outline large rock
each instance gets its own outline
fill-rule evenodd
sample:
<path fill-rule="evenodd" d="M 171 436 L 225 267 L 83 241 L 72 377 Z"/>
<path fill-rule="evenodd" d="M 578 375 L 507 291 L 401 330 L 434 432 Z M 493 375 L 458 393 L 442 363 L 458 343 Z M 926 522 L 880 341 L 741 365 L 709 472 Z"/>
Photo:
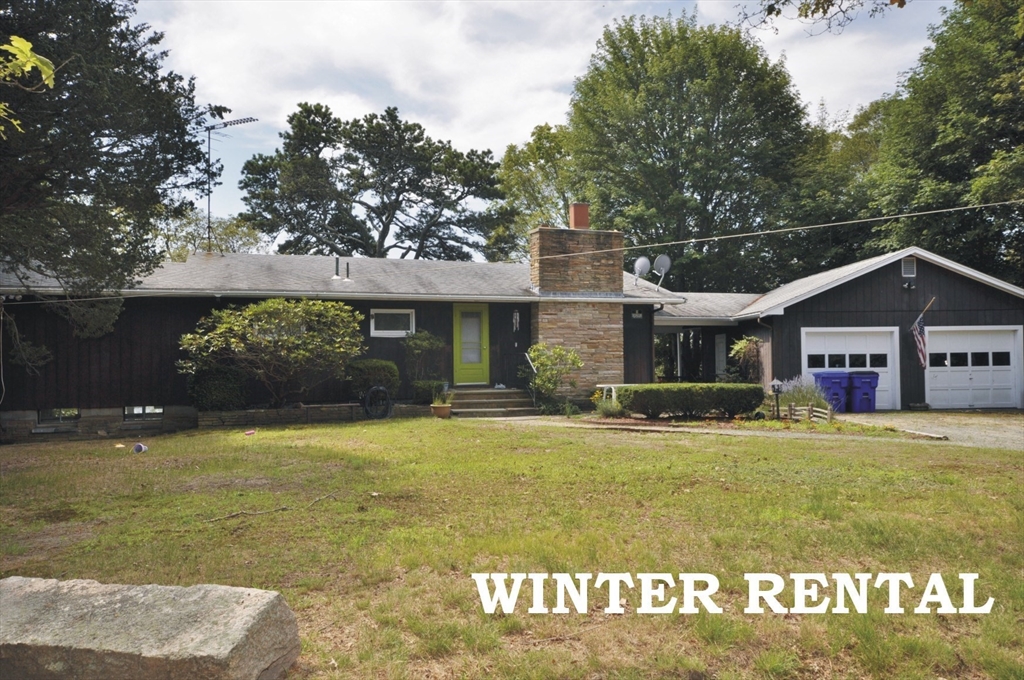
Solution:
<path fill-rule="evenodd" d="M 107 585 L 90 580 L 59 580 L 12 577 L 0 580 L 0 677 L 25 679 L 104 680 L 138 679 L 273 680 L 282 677 L 301 652 L 296 619 L 279 592 L 213 585 L 187 587 Z"/>

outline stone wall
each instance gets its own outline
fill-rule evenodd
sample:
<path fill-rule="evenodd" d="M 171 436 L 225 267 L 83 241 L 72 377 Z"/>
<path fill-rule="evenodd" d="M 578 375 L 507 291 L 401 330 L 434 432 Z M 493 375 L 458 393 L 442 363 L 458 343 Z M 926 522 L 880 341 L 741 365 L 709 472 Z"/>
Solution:
<path fill-rule="evenodd" d="M 581 229 L 562 229 L 540 228 L 529 233 L 531 276 L 531 284 L 539 290 L 541 294 L 566 293 L 576 294 L 593 293 L 622 295 L 623 286 L 622 254 L 623 238 L 622 232 Z M 574 253 L 593 253 L 584 255 L 572 255 L 565 257 L 551 257 Z"/>
<path fill-rule="evenodd" d="M 564 389 L 563 394 L 574 399 L 584 399 L 590 396 L 599 384 L 621 384 L 623 380 L 623 333 L 622 304 L 617 302 L 595 303 L 538 302 L 532 305 L 532 343 L 542 342 L 551 345 L 560 345 L 578 352 L 585 366 L 573 375 L 578 384 L 576 390 Z"/>
<path fill-rule="evenodd" d="M 198 417 L 198 428 L 203 429 L 221 427 L 240 427 L 356 421 L 365 419 L 363 408 L 359 403 L 302 406 L 297 408 L 275 409 L 254 409 L 235 411 L 221 411 L 201 412 Z M 403 404 L 394 404 L 392 417 L 422 417 L 430 415 L 430 406 Z"/>
<path fill-rule="evenodd" d="M 140 420 L 125 420 L 123 408 L 107 408 L 81 409 L 79 418 L 58 423 L 39 423 L 37 411 L 10 411 L 0 412 L 0 441 L 5 443 L 32 440 L 44 441 L 50 439 L 62 440 L 112 437 L 127 438 L 197 428 L 197 412 L 195 408 L 184 406 L 166 406 L 161 418 Z"/>

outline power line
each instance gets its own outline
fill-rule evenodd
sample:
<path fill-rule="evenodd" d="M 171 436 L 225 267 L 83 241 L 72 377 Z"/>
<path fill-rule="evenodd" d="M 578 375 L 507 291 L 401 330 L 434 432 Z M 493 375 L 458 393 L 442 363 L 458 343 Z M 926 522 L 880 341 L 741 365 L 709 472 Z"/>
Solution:
<path fill-rule="evenodd" d="M 846 226 L 921 216 L 955 212 L 1024 203 L 1024 199 L 1014 199 L 1005 201 L 917 212 L 812 225 L 742 233 L 629 246 L 619 248 L 596 250 L 541 256 L 536 259 L 550 259 L 636 250 L 742 238 L 748 238 L 840 226 Z M 72 302 L 106 301 L 111 300 L 162 297 L 173 297 L 174 293 L 158 293 L 146 294 L 142 292 L 131 295 L 115 295 L 87 298 L 72 298 Z M 487 263 L 473 262 L 429 261 L 417 261 L 423 263 L 419 272 L 441 269 L 442 266 L 430 267 L 430 263 L 444 262 L 443 269 L 449 272 L 460 265 L 469 266 L 477 266 Z M 4 305 L 55 304 L 69 301 L 65 299 L 52 299 L 33 301 L 4 301 Z M 358 281 L 373 281 L 391 278 L 385 274 L 377 276 L 360 276 Z"/>

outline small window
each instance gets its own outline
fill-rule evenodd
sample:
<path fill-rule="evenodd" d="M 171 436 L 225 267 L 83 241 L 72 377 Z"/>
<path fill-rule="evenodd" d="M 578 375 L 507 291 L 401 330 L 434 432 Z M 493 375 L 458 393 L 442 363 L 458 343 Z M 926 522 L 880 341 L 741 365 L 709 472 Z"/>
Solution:
<path fill-rule="evenodd" d="M 390 309 L 371 309 L 370 318 L 370 337 L 405 337 L 415 332 L 415 310 Z"/>
<path fill-rule="evenodd" d="M 1010 357 L 1010 352 L 992 352 L 992 366 L 1011 366 Z"/>
<path fill-rule="evenodd" d="M 948 366 L 947 357 L 946 353 L 929 353 L 929 367 L 944 367 Z"/>
<path fill-rule="evenodd" d="M 916 258 L 912 257 L 902 258 L 902 276 L 905 278 L 912 278 L 916 277 Z"/>
<path fill-rule="evenodd" d="M 58 408 L 54 409 L 47 409 L 38 411 L 38 423 L 43 424 L 49 424 L 75 421 L 80 418 L 80 410 L 77 408 Z"/>
<path fill-rule="evenodd" d="M 869 354 L 869 366 L 872 368 L 886 368 L 888 365 L 887 361 L 888 355 L 883 353 L 881 354 Z"/>
<path fill-rule="evenodd" d="M 988 352 L 971 352 L 971 366 L 985 367 L 989 366 L 989 356 Z"/>
<path fill-rule="evenodd" d="M 846 354 L 829 354 L 827 362 L 828 368 L 846 368 Z"/>
<path fill-rule="evenodd" d="M 955 352 L 950 354 L 950 361 L 949 365 L 952 367 L 964 367 L 968 366 L 968 353 L 964 352 Z"/>
<path fill-rule="evenodd" d="M 130 406 L 124 408 L 124 421 L 151 420 L 158 420 L 162 419 L 164 410 L 162 406 Z"/>
<path fill-rule="evenodd" d="M 849 368 L 867 368 L 867 354 L 849 354 Z"/>
<path fill-rule="evenodd" d="M 824 354 L 808 354 L 807 357 L 807 364 L 808 368 L 825 368 L 826 363 Z"/>

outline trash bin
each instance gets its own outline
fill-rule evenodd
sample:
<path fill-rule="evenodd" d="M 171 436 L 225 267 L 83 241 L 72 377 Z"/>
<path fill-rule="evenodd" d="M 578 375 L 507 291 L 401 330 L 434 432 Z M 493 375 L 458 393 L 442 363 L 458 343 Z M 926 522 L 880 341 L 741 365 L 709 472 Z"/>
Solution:
<path fill-rule="evenodd" d="M 815 383 L 822 391 L 835 412 L 842 413 L 846 412 L 847 395 L 849 387 L 850 374 L 844 371 L 827 371 L 814 374 Z"/>
<path fill-rule="evenodd" d="M 879 373 L 872 371 L 855 371 L 850 373 L 849 408 L 852 413 L 874 413 L 876 406 L 876 391 L 879 379 Z"/>

